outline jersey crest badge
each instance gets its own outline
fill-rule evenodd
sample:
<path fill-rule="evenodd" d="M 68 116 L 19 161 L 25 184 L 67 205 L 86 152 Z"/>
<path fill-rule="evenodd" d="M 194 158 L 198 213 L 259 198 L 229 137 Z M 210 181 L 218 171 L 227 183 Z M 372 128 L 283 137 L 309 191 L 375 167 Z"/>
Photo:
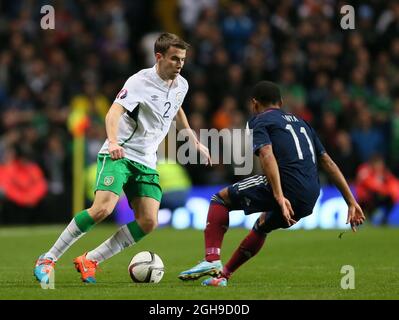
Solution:
<path fill-rule="evenodd" d="M 105 186 L 109 186 L 113 184 L 114 180 L 114 177 L 112 176 L 106 176 L 104 179 L 104 184 Z"/>

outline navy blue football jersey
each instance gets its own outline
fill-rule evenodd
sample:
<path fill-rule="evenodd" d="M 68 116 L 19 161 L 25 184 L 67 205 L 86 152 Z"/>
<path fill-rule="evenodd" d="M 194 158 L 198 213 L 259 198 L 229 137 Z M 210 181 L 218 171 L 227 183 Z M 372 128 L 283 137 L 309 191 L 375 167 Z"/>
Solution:
<path fill-rule="evenodd" d="M 303 120 L 278 108 L 273 108 L 266 111 L 251 118 L 248 124 L 249 128 L 253 130 L 253 149 L 255 154 L 258 155 L 259 149 L 263 146 L 270 144 L 272 145 L 274 155 L 278 164 L 283 192 L 286 197 L 304 209 L 309 207 L 313 208 L 319 194 L 320 188 L 317 165 L 317 158 L 326 151 L 325 150 L 313 128 Z"/>

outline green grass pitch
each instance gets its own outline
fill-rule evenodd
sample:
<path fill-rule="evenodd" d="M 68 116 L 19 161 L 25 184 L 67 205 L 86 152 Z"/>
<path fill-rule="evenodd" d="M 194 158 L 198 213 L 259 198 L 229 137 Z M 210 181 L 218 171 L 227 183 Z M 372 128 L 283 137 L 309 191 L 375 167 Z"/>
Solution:
<path fill-rule="evenodd" d="M 239 269 L 225 288 L 201 287 L 200 281 L 190 282 L 183 282 L 176 278 L 179 272 L 190 267 L 203 258 L 203 232 L 196 230 L 175 230 L 168 228 L 158 229 L 138 244 L 105 262 L 101 266 L 102 271 L 97 274 L 97 284 L 93 285 L 82 284 L 71 260 L 76 256 L 95 247 L 112 234 L 118 228 L 113 224 L 99 225 L 72 247 L 60 260 L 56 267 L 55 280 L 55 290 L 43 290 L 33 277 L 32 271 L 35 259 L 55 241 L 63 227 L 53 226 L 0 228 L 0 299 L 138 299 L 143 300 L 184 299 L 195 300 L 208 299 L 353 299 L 399 299 L 399 229 L 365 227 L 355 234 L 348 231 L 339 239 L 340 230 L 321 230 L 275 231 L 269 235 L 263 248 L 259 254 Z M 131 281 L 127 271 L 128 264 L 133 254 L 144 250 L 150 250 L 156 252 L 163 259 L 166 269 L 164 277 L 159 284 L 136 284 Z M 225 263 L 230 255 L 248 231 L 243 229 L 231 229 L 226 235 L 221 258 Z M 343 290 L 340 285 L 343 276 L 340 272 L 343 265 L 352 265 L 355 270 L 355 290 Z"/>

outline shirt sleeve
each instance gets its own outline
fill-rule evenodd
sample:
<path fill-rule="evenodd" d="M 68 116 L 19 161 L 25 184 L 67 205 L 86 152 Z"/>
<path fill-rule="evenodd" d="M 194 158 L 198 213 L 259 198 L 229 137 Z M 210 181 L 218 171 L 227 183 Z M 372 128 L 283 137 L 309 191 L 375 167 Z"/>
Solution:
<path fill-rule="evenodd" d="M 119 92 L 116 97 L 113 103 L 117 103 L 121 105 L 127 110 L 130 112 L 134 110 L 135 108 L 141 101 L 139 93 L 139 82 L 137 78 L 133 76 L 132 75 L 125 83 L 123 87 Z"/>
<path fill-rule="evenodd" d="M 267 128 L 266 123 L 265 123 L 261 121 L 250 121 L 249 123 L 249 127 L 250 131 L 252 128 L 253 136 L 253 150 L 254 154 L 258 156 L 259 154 L 259 149 L 266 145 L 272 144 Z"/>

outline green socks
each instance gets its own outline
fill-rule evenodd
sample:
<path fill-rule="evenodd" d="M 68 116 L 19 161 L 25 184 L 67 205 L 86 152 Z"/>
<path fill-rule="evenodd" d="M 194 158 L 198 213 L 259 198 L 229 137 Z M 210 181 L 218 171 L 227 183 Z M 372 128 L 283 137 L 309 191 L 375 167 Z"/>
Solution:
<path fill-rule="evenodd" d="M 84 210 L 76 215 L 74 218 L 76 224 L 80 230 L 80 231 L 84 233 L 88 231 L 95 225 L 95 221 L 93 219 L 86 210 Z"/>
<path fill-rule="evenodd" d="M 127 224 L 127 227 L 134 240 L 136 243 L 147 234 L 140 228 L 140 227 L 137 222 L 138 221 L 134 221 Z"/>

